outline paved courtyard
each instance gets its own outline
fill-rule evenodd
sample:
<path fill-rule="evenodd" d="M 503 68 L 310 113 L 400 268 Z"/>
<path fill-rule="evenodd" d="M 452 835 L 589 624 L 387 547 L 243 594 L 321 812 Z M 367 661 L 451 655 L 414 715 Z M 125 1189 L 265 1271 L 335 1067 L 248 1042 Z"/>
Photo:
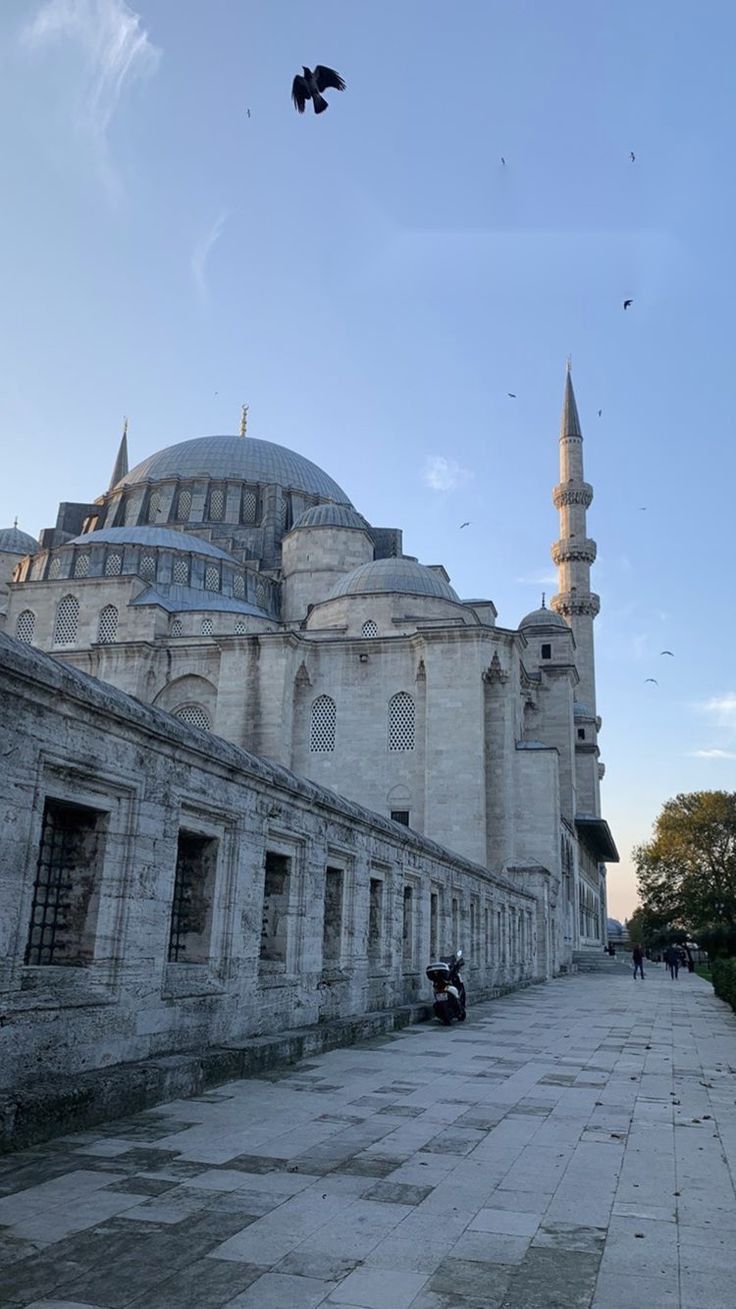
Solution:
<path fill-rule="evenodd" d="M 675 984 L 653 967 L 642 985 L 623 970 L 556 981 L 472 1009 L 465 1027 L 425 1025 L 180 1102 L 0 1159 L 0 1306 L 52 1309 L 221 1309 L 310 1309 L 319 1305 L 358 1309 L 659 1309 L 734 1309 L 734 1248 L 736 1241 L 736 1018 L 700 979 L 685 975 Z"/>

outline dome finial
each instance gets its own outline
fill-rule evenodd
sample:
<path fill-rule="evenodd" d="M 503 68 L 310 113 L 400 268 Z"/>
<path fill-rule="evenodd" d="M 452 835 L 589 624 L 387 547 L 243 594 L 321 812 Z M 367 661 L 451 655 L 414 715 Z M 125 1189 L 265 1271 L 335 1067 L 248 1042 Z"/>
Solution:
<path fill-rule="evenodd" d="M 546 608 L 546 593 L 542 592 L 541 608 L 544 609 Z"/>
<path fill-rule="evenodd" d="M 242 404 L 241 409 L 240 434 L 241 438 L 246 437 L 247 431 L 247 423 L 249 407 L 247 404 Z"/>

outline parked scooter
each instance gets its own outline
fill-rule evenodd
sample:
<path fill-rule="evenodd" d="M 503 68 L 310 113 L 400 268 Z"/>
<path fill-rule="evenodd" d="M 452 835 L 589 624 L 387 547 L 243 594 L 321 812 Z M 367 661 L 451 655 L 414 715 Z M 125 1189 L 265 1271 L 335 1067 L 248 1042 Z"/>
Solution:
<path fill-rule="evenodd" d="M 446 1025 L 450 1025 L 453 1019 L 462 1022 L 466 1017 L 466 996 L 465 987 L 461 977 L 461 971 L 464 965 L 463 951 L 459 949 L 455 954 L 441 957 L 426 969 L 426 974 L 433 986 L 434 996 L 434 1014 Z"/>

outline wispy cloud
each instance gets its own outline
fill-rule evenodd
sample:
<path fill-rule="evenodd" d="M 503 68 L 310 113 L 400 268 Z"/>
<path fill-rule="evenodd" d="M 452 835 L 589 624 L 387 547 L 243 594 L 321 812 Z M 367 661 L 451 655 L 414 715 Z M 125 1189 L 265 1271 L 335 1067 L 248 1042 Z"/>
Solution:
<path fill-rule="evenodd" d="M 720 726 L 736 730 L 736 692 L 728 692 L 723 695 L 714 697 L 702 703 L 700 707 L 708 714 L 712 716 Z"/>
<path fill-rule="evenodd" d="M 717 748 L 712 748 L 708 749 L 699 749 L 691 752 L 691 757 L 704 759 L 727 760 L 732 760 L 736 759 L 736 752 Z"/>
<path fill-rule="evenodd" d="M 73 44 L 82 54 L 86 75 L 80 88 L 75 114 L 77 129 L 90 140 L 98 153 L 100 166 L 106 182 L 117 190 L 118 182 L 109 158 L 108 131 L 124 92 L 135 80 L 150 76 L 158 67 L 161 51 L 150 41 L 139 16 L 124 0 L 44 0 L 34 18 L 22 31 L 22 43 L 30 49 L 44 49 L 55 42 Z"/>
<path fill-rule="evenodd" d="M 195 284 L 202 300 L 206 301 L 208 297 L 207 267 L 209 259 L 215 246 L 219 239 L 230 214 L 230 210 L 223 210 L 211 225 L 205 234 L 196 244 L 191 257 L 191 269 Z"/>
<path fill-rule="evenodd" d="M 442 456 L 435 455 L 427 458 L 423 472 L 424 483 L 431 489 L 440 492 L 446 492 L 454 490 L 468 482 L 472 476 L 471 472 L 452 459 Z"/>
<path fill-rule="evenodd" d="M 517 584 L 540 586 L 549 586 L 556 585 L 558 579 L 555 573 L 551 571 L 549 572 L 539 572 L 516 577 L 514 580 Z"/>

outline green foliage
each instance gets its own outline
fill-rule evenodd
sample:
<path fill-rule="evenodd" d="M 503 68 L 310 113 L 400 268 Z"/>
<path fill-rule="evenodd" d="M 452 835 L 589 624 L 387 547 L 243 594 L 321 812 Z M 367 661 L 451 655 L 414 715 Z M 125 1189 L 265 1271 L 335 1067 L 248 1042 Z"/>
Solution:
<path fill-rule="evenodd" d="M 712 982 L 716 994 L 736 1011 L 736 959 L 714 959 L 711 965 Z"/>
<path fill-rule="evenodd" d="M 656 945 L 665 938 L 673 940 L 684 933 L 704 944 L 707 937 L 711 943 L 707 948 L 719 953 L 736 953 L 736 792 L 712 791 L 679 795 L 666 803 L 656 821 L 652 839 L 636 848 L 634 852 L 642 909 L 641 930 L 648 932 L 647 944 Z"/>

